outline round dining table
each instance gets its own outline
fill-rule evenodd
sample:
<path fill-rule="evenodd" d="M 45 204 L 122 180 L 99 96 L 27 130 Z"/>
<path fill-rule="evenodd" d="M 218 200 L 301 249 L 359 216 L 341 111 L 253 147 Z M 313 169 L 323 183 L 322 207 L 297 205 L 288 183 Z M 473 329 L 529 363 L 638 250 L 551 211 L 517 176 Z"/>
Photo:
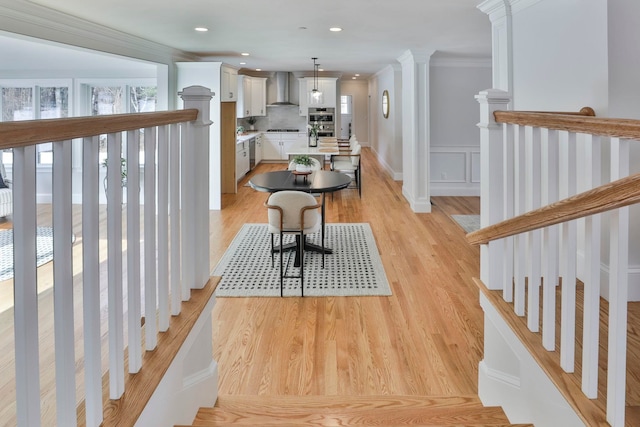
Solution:
<path fill-rule="evenodd" d="M 315 171 L 307 175 L 301 175 L 289 170 L 274 171 L 257 174 L 249 179 L 249 185 L 256 190 L 266 192 L 273 192 L 291 190 L 302 191 L 312 193 L 318 193 L 322 194 L 321 209 L 322 226 L 323 230 L 325 225 L 325 195 L 348 187 L 351 182 L 351 177 L 345 174 L 338 172 L 321 170 Z M 323 249 L 321 246 L 309 243 L 305 241 L 304 244 L 305 251 L 309 251 L 322 253 Z M 298 244 L 293 243 L 283 247 L 283 250 L 296 250 Z M 294 265 L 299 267 L 300 263 L 300 257 L 297 250 Z M 324 254 L 333 254 L 332 249 L 325 247 Z"/>

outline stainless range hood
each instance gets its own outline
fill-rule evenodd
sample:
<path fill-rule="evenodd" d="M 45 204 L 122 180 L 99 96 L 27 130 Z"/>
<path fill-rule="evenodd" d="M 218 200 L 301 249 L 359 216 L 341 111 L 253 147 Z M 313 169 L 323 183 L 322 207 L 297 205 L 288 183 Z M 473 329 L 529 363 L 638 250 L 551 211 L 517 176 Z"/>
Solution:
<path fill-rule="evenodd" d="M 269 106 L 292 106 L 297 105 L 289 101 L 289 72 L 275 72 L 276 96 L 276 102 L 269 104 Z"/>

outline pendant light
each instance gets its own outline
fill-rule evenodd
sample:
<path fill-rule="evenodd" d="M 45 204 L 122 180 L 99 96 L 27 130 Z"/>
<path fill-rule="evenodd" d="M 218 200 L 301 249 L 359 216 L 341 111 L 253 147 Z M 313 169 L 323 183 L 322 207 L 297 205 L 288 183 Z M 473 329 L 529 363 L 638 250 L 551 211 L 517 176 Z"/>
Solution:
<path fill-rule="evenodd" d="M 312 59 L 314 63 L 313 85 L 313 89 L 311 90 L 310 103 L 317 105 L 323 103 L 323 94 L 318 88 L 318 68 L 320 64 L 316 64 L 317 56 L 310 59 Z"/>

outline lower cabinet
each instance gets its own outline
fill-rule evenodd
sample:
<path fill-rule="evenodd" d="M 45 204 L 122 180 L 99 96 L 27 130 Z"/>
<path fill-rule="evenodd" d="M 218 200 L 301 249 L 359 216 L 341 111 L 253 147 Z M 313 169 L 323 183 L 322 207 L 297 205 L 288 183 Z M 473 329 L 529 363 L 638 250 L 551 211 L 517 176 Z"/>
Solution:
<path fill-rule="evenodd" d="M 248 173 L 250 169 L 249 146 L 249 142 L 245 141 L 237 144 L 236 157 L 236 180 L 238 181 L 244 177 Z"/>
<path fill-rule="evenodd" d="M 263 134 L 262 143 L 263 152 L 262 157 L 263 160 L 288 160 L 288 152 L 292 150 L 294 147 L 307 146 L 307 138 L 306 133 L 297 133 L 287 132 L 285 133 L 267 133 Z"/>

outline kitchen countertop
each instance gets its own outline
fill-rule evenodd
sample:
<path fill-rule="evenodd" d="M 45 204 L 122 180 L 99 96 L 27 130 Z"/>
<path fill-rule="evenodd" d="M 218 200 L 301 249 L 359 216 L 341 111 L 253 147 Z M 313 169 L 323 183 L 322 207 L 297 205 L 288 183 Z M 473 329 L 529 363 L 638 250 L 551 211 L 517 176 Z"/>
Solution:
<path fill-rule="evenodd" d="M 252 131 L 254 132 L 249 132 L 244 134 L 238 135 L 237 136 L 236 142 L 239 143 L 243 142 L 255 137 L 262 132 L 258 131 Z"/>

